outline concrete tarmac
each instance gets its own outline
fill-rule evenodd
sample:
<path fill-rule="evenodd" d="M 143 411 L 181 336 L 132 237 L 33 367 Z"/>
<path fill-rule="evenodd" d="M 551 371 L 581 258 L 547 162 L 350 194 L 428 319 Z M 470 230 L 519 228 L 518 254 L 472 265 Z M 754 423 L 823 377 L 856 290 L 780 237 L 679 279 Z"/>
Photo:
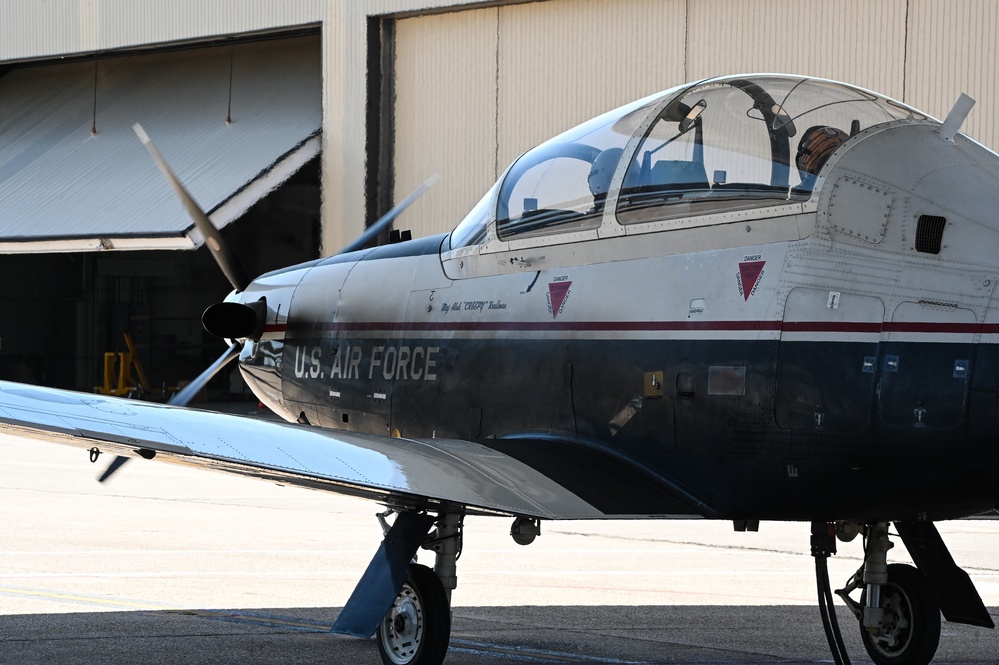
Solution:
<path fill-rule="evenodd" d="M 94 480 L 109 458 L 90 465 L 85 451 L 0 435 L 0 663 L 380 663 L 375 642 L 333 636 L 327 631 L 382 538 L 374 515 L 381 507 L 363 501 L 151 461 L 133 460 L 104 486 Z M 470 517 L 466 522 L 448 663 L 831 663 L 815 600 L 815 584 L 807 524 L 764 523 L 759 533 L 734 533 L 728 523 L 699 521 L 545 522 L 541 536 L 532 546 L 520 547 L 509 538 L 509 519 Z M 939 525 L 956 561 L 970 573 L 994 617 L 999 617 L 999 521 L 973 520 Z M 999 633 L 945 622 L 936 663 L 999 663 Z M 830 560 L 832 585 L 839 588 L 860 564 L 861 544 L 854 540 Z M 853 663 L 868 663 L 856 623 L 840 605 L 839 616 Z M 888 560 L 909 561 L 900 540 Z"/>

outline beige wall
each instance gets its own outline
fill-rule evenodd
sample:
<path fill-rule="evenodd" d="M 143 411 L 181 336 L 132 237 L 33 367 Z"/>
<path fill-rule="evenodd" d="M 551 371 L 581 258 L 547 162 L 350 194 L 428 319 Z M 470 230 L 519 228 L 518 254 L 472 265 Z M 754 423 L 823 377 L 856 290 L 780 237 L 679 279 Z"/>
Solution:
<path fill-rule="evenodd" d="M 819 1 L 783 0 L 691 0 L 689 4 L 687 78 L 693 80 L 724 74 L 759 72 L 778 72 L 831 78 L 874 90 L 901 99 L 906 30 L 905 25 L 907 0 L 823 0 Z"/>
<path fill-rule="evenodd" d="M 322 252 L 332 255 L 363 232 L 365 224 L 365 165 L 367 46 L 367 28 L 370 17 L 420 15 L 454 8 L 454 0 L 326 0 L 323 35 L 324 43 L 324 106 L 322 174 L 323 206 Z M 475 195 L 470 189 L 459 194 L 442 194 L 443 183 L 452 183 L 447 187 L 456 188 L 463 172 L 485 163 L 489 169 L 496 158 L 489 156 L 474 159 L 467 156 L 442 161 L 428 156 L 417 161 L 409 157 L 406 173 L 397 165 L 395 176 L 398 190 L 405 190 L 407 185 L 421 182 L 438 170 L 442 180 L 418 204 L 401 218 L 398 227 L 414 229 L 425 235 L 446 226 L 456 207 Z M 434 35 L 425 34 L 428 50 L 437 49 L 431 41 L 465 40 L 459 35 L 450 34 L 442 25 Z M 411 102 L 412 106 L 430 106 L 447 93 L 440 90 L 421 89 L 425 100 Z M 454 61 L 466 67 L 479 67 L 483 64 L 469 62 L 466 54 L 454 53 Z M 454 124 L 452 117 L 444 117 L 437 124 Z M 418 139 L 414 139 L 409 152 L 415 156 Z M 398 83 L 401 92 L 407 86 L 403 78 Z M 425 30 L 436 25 L 430 22 L 422 26 Z M 432 135 L 440 129 L 427 129 Z M 466 3 L 465 7 L 484 3 Z M 452 11 L 444 16 L 457 16 Z M 436 202 L 432 208 L 427 201 Z"/>
<path fill-rule="evenodd" d="M 422 236 L 451 229 L 514 158 L 529 147 L 596 114 L 655 91 L 709 76 L 742 72 L 777 71 L 833 78 L 885 93 L 943 118 L 962 90 L 979 100 L 964 129 L 991 148 L 999 146 L 995 26 L 999 24 L 999 4 L 991 0 L 828 0 L 808 2 L 794 0 L 558 0 L 491 4 L 485 7 L 442 0 L 372 0 L 345 3 L 329 0 L 326 18 L 328 54 L 325 140 L 330 151 L 324 156 L 325 251 L 333 251 L 363 229 L 364 23 L 368 16 L 396 16 L 395 197 L 399 200 L 432 173 L 439 172 L 442 180 L 401 218 L 398 225 Z"/>
<path fill-rule="evenodd" d="M 994 150 L 999 150 L 999 52 L 996 32 L 999 27 L 999 4 L 993 0 L 911 0 L 905 77 L 906 89 L 904 101 L 941 119 L 945 117 L 961 93 L 966 93 L 977 101 L 962 130 Z"/>
<path fill-rule="evenodd" d="M 503 8 L 499 13 L 499 50 L 498 65 L 500 166 L 501 170 L 526 149 L 592 117 L 628 102 L 682 82 L 683 26 L 683 2 L 649 2 L 645 0 L 555 0 Z"/>
<path fill-rule="evenodd" d="M 642 0 L 558 0 L 400 19 L 396 25 L 396 82 L 395 199 L 400 200 L 431 173 L 442 173 L 442 180 L 401 218 L 398 225 L 422 236 L 449 230 L 460 220 L 511 161 L 528 148 L 587 119 L 634 99 L 682 81 L 683 3 L 649 3 Z M 631 35 L 616 49 L 607 43 L 607 34 Z"/>
<path fill-rule="evenodd" d="M 496 20 L 497 8 L 398 21 L 396 36 L 396 90 L 395 201 L 401 200 L 432 174 L 440 173 L 443 177 L 402 216 L 397 227 L 411 229 L 415 236 L 430 235 L 455 224 L 454 213 L 442 219 L 439 214 L 470 209 L 483 189 L 496 179 Z"/>

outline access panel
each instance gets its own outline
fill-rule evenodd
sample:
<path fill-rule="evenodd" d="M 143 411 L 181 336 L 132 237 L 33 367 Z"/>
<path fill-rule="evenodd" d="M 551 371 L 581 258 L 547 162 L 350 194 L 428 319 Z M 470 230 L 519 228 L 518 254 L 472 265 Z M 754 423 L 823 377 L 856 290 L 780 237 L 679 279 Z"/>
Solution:
<path fill-rule="evenodd" d="M 876 378 L 878 350 L 884 315 L 884 305 L 879 298 L 829 290 L 798 287 L 789 292 L 786 304 L 778 360 L 775 414 L 777 425 L 786 429 L 839 432 L 858 431 L 868 427 Z"/>
<path fill-rule="evenodd" d="M 972 352 L 977 318 L 972 310 L 943 304 L 926 302 L 902 302 L 893 313 L 880 364 L 882 376 L 879 397 L 879 415 L 885 425 L 904 428 L 952 429 L 958 427 L 963 416 L 971 372 Z"/>

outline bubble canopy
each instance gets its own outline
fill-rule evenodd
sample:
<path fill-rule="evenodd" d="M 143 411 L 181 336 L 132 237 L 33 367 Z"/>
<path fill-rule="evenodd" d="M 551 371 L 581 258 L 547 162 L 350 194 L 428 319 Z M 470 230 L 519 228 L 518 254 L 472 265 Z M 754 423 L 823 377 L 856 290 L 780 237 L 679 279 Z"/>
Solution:
<path fill-rule="evenodd" d="M 748 75 L 713 79 L 659 93 L 594 118 L 528 151 L 516 161 L 450 236 L 451 250 L 482 243 L 493 234 L 500 241 L 590 230 L 604 224 L 606 217 L 625 225 L 673 218 L 807 201 L 822 167 L 838 147 L 860 132 L 891 121 L 928 119 L 921 112 L 870 91 L 827 80 L 783 75 Z"/>

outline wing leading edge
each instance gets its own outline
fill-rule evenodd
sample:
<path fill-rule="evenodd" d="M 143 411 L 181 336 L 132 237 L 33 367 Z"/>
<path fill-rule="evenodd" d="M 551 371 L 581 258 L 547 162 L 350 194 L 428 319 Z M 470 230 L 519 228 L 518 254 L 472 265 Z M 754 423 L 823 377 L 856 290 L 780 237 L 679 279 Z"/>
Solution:
<path fill-rule="evenodd" d="M 221 470 L 367 498 L 396 507 L 434 509 L 446 504 L 465 506 L 471 511 L 526 516 L 548 519 L 591 519 L 605 517 L 604 513 L 534 468 L 515 458 L 470 441 L 439 439 L 421 440 L 364 435 L 75 392 L 0 381 L 0 430 L 86 449 L 96 447 L 105 452 L 149 457 L 152 450 L 159 459 Z"/>

